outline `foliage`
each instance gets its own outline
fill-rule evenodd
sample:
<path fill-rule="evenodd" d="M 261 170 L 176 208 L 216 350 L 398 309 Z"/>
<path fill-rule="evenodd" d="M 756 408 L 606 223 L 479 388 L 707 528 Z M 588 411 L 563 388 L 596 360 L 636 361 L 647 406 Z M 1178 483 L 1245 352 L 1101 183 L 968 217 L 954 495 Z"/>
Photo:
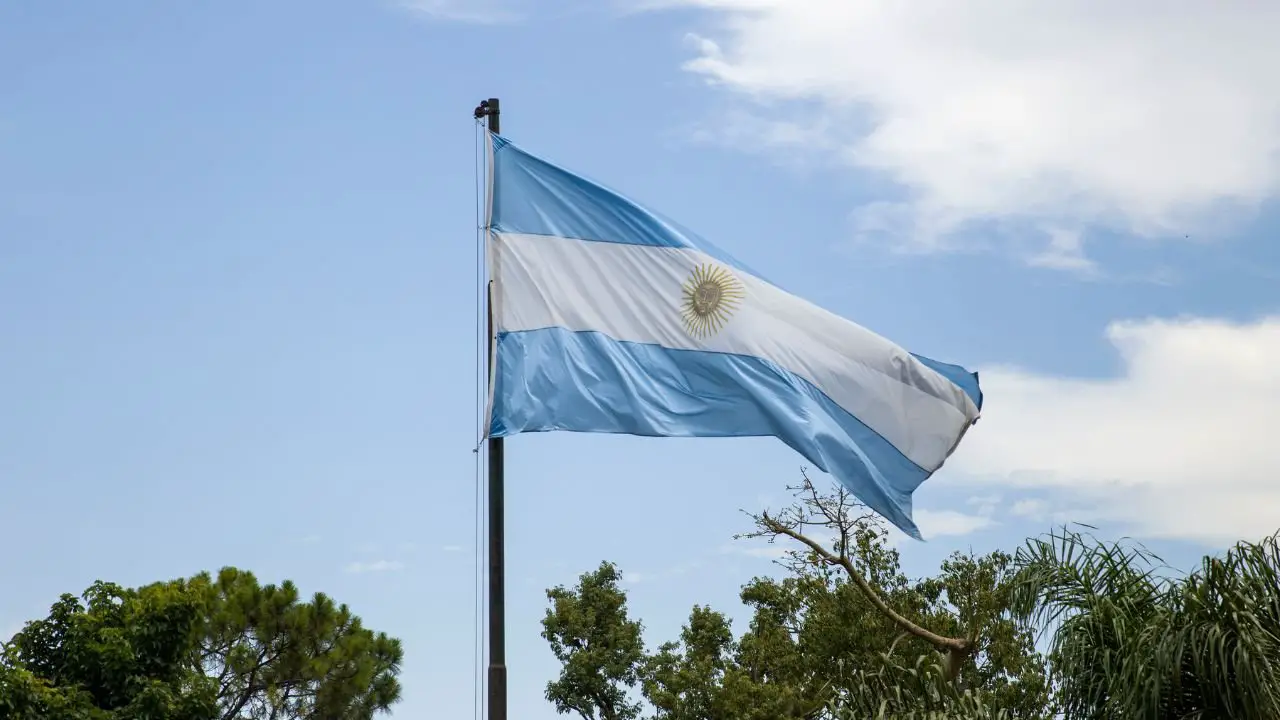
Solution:
<path fill-rule="evenodd" d="M 744 711 L 732 688 L 741 687 L 743 678 L 731 676 L 742 671 L 733 666 L 734 640 L 728 619 L 723 615 L 706 607 L 697 606 L 692 609 L 689 622 L 683 629 L 679 641 L 664 643 L 653 656 L 648 658 L 643 669 L 643 692 L 656 711 L 655 717 L 667 720 L 695 720 L 699 718 L 728 717 Z"/>
<path fill-rule="evenodd" d="M 646 653 L 640 640 L 640 624 L 627 618 L 624 593 L 616 586 L 617 570 L 610 563 L 582 577 L 576 589 L 559 587 L 547 592 L 553 602 L 544 622 L 562 668 L 560 678 L 548 685 L 548 695 L 560 712 L 575 712 L 585 719 L 640 716 L 640 704 L 627 699 L 637 685 L 655 720 L 772 720 L 823 718 L 916 717 L 1037 720 L 1051 716 L 1048 680 L 1030 630 L 1010 616 L 1012 559 L 1008 554 L 952 555 L 936 577 L 911 582 L 900 570 L 898 553 L 888 544 L 885 526 L 841 489 L 821 495 L 807 478 L 796 489 L 798 503 L 777 514 L 752 516 L 757 528 L 748 536 L 796 539 L 779 564 L 787 571 L 782 578 L 756 578 L 742 588 L 741 599 L 752 613 L 748 628 L 736 638 L 726 615 L 707 607 L 695 606 L 679 638 Z M 578 646 L 566 645 L 564 627 L 573 627 Z M 613 646 L 614 638 L 625 638 L 624 646 Z"/>
<path fill-rule="evenodd" d="M 594 679 L 593 694 L 578 692 L 585 683 L 557 685 L 558 709 L 573 708 L 588 720 L 602 707 L 596 698 L 607 697 L 613 708 L 598 717 L 639 717 L 643 706 L 629 697 L 638 690 L 654 720 L 925 720 L 1038 720 L 1055 716 L 1071 720 L 1251 720 L 1280 717 L 1280 534 L 1256 543 L 1240 542 L 1222 556 L 1207 556 L 1193 573 L 1178 575 L 1138 544 L 1103 542 L 1067 529 L 1030 541 L 1015 553 L 953 554 L 933 577 L 912 581 L 903 575 L 883 525 L 841 491 L 823 496 L 807 480 L 798 489 L 798 503 L 776 514 L 760 513 L 749 536 L 791 540 L 783 554 L 784 576 L 756 578 L 742 588 L 741 599 L 752 615 L 747 628 L 736 637 L 728 617 L 708 607 L 694 607 L 679 637 L 646 653 L 611 564 L 573 590 L 557 588 L 544 625 L 556 628 L 572 609 L 588 651 L 556 656 L 572 660 L 573 677 Z M 1048 661 L 1034 651 L 1034 628 L 1049 636 Z M 602 583 L 610 588 L 604 596 L 593 590 Z M 580 618 L 607 618 L 607 622 L 583 622 Z"/>
<path fill-rule="evenodd" d="M 1012 557 L 999 551 L 980 557 L 956 553 L 943 563 L 939 576 L 911 582 L 900 570 L 899 554 L 887 544 L 888 531 L 882 521 L 841 487 L 821 494 L 806 475 L 800 485 L 792 488 L 798 501 L 778 513 L 753 515 L 757 529 L 746 536 L 798 540 L 782 563 L 793 577 L 821 581 L 793 585 L 808 591 L 789 605 L 796 610 L 790 623 L 810 649 L 805 654 L 818 662 L 810 668 L 810 677 L 824 677 L 824 668 L 839 664 L 861 674 L 825 680 L 837 698 L 857 698 L 859 684 L 868 677 L 903 678 L 903 693 L 933 692 L 915 681 L 919 657 L 928 668 L 941 661 L 945 680 L 963 696 L 967 692 L 1005 710 L 1010 718 L 1041 718 L 1049 714 L 1049 688 L 1042 657 L 1034 650 L 1034 633 L 1007 613 L 1012 591 Z"/>
<path fill-rule="evenodd" d="M 365 629 L 357 616 L 320 593 L 302 603 L 293 584 L 260 585 L 251 573 L 225 567 L 215 578 L 204 572 L 188 580 L 166 581 L 131 590 L 98 581 L 83 594 L 84 602 L 65 594 L 46 618 L 30 622 L 6 647 L 0 662 L 0 717 L 27 720 L 315 720 L 367 720 L 399 699 L 398 671 L 403 654 L 398 641 Z"/>
<path fill-rule="evenodd" d="M 0 716 L 24 720 L 132 720 L 139 717 L 160 720 L 210 720 L 216 716 L 213 682 L 189 666 L 202 613 L 202 594 L 189 584 L 180 582 L 132 590 L 98 581 L 83 594 L 84 602 L 72 595 L 63 595 L 46 618 L 28 623 L 6 647 L 0 666 Z"/>
<path fill-rule="evenodd" d="M 1275 535 L 1256 544 L 1241 541 L 1222 557 L 1206 557 L 1197 571 L 1179 578 L 1155 556 L 1138 545 L 1102 542 L 1067 528 L 1030 542 L 1016 554 L 1019 571 L 1014 607 L 1023 616 L 1053 630 L 1050 659 L 1065 718 L 1152 720 L 1167 718 L 1251 719 L 1280 717 L 1280 546 Z"/>
<path fill-rule="evenodd" d="M 910 666 L 889 658 L 878 671 L 854 670 L 844 682 L 845 691 L 829 703 L 829 715 L 836 720 L 1007 720 L 1014 717 L 998 697 L 961 687 L 950 679 L 944 657 L 922 655 Z"/>
<path fill-rule="evenodd" d="M 253 574 L 226 567 L 214 578 L 202 573 L 193 582 L 205 591 L 207 613 L 198 649 L 197 663 L 209 677 L 219 678 L 217 700 L 221 720 L 273 720 L 277 718 L 367 720 L 399 700 L 400 686 L 397 677 L 403 654 L 399 641 L 367 630 L 346 605 L 338 605 L 319 592 L 308 602 L 300 602 L 297 588 L 288 580 L 279 586 L 259 584 Z"/>
<path fill-rule="evenodd" d="M 562 713 L 575 712 L 585 720 L 632 720 L 639 715 L 639 704 L 628 702 L 627 689 L 638 683 L 638 667 L 643 657 L 640 623 L 629 619 L 625 608 L 626 598 L 619 586 L 620 574 L 613 564 L 603 562 L 596 571 L 583 574 L 574 592 L 561 587 L 547 591 L 547 595 L 552 604 L 543 621 L 543 636 L 562 665 L 559 679 L 548 684 L 545 697 Z"/>
<path fill-rule="evenodd" d="M 949 684 L 963 696 L 965 692 L 985 699 L 989 706 L 1005 710 L 1008 718 L 1039 718 L 1051 713 L 1051 691 L 1044 658 L 1034 650 L 1036 634 L 1031 625 L 1012 616 L 1010 611 L 1014 598 L 1016 573 L 1013 556 L 999 550 L 980 557 L 956 553 L 943 562 L 937 576 L 919 581 L 915 588 L 927 601 L 923 614 L 931 626 L 951 635 L 963 634 L 974 639 L 972 653 L 965 661 L 956 682 Z"/>

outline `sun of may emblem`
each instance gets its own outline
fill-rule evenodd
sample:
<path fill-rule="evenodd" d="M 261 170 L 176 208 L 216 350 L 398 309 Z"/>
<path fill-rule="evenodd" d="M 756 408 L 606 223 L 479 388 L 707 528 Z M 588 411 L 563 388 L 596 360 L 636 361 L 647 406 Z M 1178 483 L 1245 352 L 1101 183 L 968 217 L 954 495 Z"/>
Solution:
<path fill-rule="evenodd" d="M 728 270 L 711 264 L 704 264 L 696 267 L 683 286 L 682 311 L 682 320 L 688 332 L 696 338 L 706 338 L 718 332 L 726 323 L 745 295 L 744 287 Z"/>

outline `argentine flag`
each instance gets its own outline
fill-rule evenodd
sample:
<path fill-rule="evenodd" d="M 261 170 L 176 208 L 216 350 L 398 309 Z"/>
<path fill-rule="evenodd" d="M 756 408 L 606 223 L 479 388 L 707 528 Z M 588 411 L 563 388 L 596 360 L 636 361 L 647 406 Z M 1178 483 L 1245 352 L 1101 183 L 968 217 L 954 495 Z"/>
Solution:
<path fill-rule="evenodd" d="M 490 149 L 489 229 L 487 248 L 494 347 L 488 414 L 491 437 L 556 430 L 672 437 L 774 436 L 835 478 L 866 505 L 915 538 L 921 537 L 912 517 L 912 492 L 941 466 L 979 415 L 983 398 L 975 372 L 912 354 L 870 331 L 770 284 L 698 237 L 623 196 L 524 151 L 495 134 Z"/>

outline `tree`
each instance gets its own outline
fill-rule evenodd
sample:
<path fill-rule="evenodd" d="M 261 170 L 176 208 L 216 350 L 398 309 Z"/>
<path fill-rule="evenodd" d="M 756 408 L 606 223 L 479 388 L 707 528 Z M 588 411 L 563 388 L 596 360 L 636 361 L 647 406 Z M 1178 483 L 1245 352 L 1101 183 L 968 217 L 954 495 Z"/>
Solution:
<path fill-rule="evenodd" d="M 302 603 L 294 584 L 260 585 L 252 574 L 226 567 L 215 577 L 204 572 L 190 579 L 157 583 L 132 590 L 98 581 L 84 593 L 84 602 L 65 594 L 46 619 L 30 622 L 10 643 L 0 664 L 0 711 L 0 717 L 65 720 L 367 720 L 387 709 L 399 698 L 398 670 L 403 656 L 399 641 L 364 628 L 360 619 L 321 593 Z"/>
<path fill-rule="evenodd" d="M 158 720 L 212 720 L 216 715 L 214 683 L 190 666 L 201 617 L 202 599 L 201 592 L 184 582 L 131 590 L 99 581 L 84 592 L 83 599 L 64 594 L 45 619 L 30 622 L 6 646 L 0 665 L 0 716 L 22 720 L 133 720 L 140 717 Z"/>
<path fill-rule="evenodd" d="M 943 563 L 937 576 L 920 581 L 916 588 L 928 601 L 930 623 L 944 633 L 952 635 L 967 635 L 974 638 L 973 652 L 963 665 L 954 686 L 962 694 L 968 691 L 984 699 L 989 706 L 1004 709 L 1009 718 L 1035 718 L 1052 716 L 1052 689 L 1046 672 L 1045 659 L 1033 649 L 1036 633 L 1032 625 L 1011 615 L 1017 578 L 1013 556 L 1001 550 L 980 557 L 955 553 Z"/>
<path fill-rule="evenodd" d="M 563 714 L 573 712 L 585 720 L 632 720 L 639 715 L 640 705 L 629 701 L 627 691 L 638 683 L 639 666 L 644 656 L 641 623 L 628 619 L 625 594 L 619 587 L 620 573 L 615 565 L 605 562 L 596 571 L 583 574 L 574 590 L 558 587 L 546 591 L 551 606 L 543 620 L 543 636 L 562 665 L 559 678 L 547 684 L 546 697 Z"/>
<path fill-rule="evenodd" d="M 557 587 L 554 597 L 574 600 L 549 608 L 544 626 L 569 624 L 569 616 L 610 617 L 609 627 L 633 627 L 624 653 L 610 648 L 610 632 L 591 634 L 592 653 L 577 653 L 557 686 L 557 709 L 574 708 L 583 718 L 610 717 L 592 695 L 562 681 L 567 677 L 614 678 L 609 686 L 623 699 L 635 676 L 656 720 L 803 720 L 842 717 L 916 717 L 915 712 L 956 712 L 958 717 L 1040 720 L 1052 715 L 1043 659 L 1035 651 L 1031 630 L 1011 617 L 1012 557 L 1001 552 L 981 557 L 953 554 L 936 577 L 911 582 L 900 570 L 898 553 L 887 542 L 888 531 L 882 523 L 841 488 L 824 495 L 806 478 L 794 489 L 798 502 L 780 513 L 752 515 L 755 527 L 747 536 L 794 541 L 779 562 L 787 573 L 781 578 L 756 578 L 742 588 L 741 599 L 752 611 L 751 623 L 737 639 L 726 616 L 707 607 L 695 607 L 678 640 L 662 644 L 654 654 L 645 654 L 639 639 L 639 624 L 626 617 L 625 596 L 615 585 L 603 596 L 584 583 L 576 592 Z M 606 656 L 613 663 L 607 671 L 597 663 Z"/>
<path fill-rule="evenodd" d="M 830 494 L 821 494 L 806 474 L 800 486 L 792 487 L 798 502 L 773 515 L 766 511 L 752 517 L 758 529 L 745 537 L 766 537 L 771 540 L 784 536 L 799 542 L 805 550 L 790 552 L 792 570 L 803 573 L 815 565 L 841 569 L 869 604 L 900 631 L 903 637 L 909 636 L 928 643 L 944 657 L 947 678 L 956 678 L 962 667 L 976 652 L 978 639 L 975 633 L 955 637 L 938 634 L 893 608 L 884 596 L 885 591 L 892 591 L 889 581 L 904 587 L 906 578 L 896 577 L 897 553 L 884 547 L 884 529 L 878 518 L 869 512 L 858 512 L 866 508 L 843 487 Z M 811 534 L 814 528 L 832 537 L 829 548 Z M 886 562 L 886 553 L 893 553 L 892 565 Z M 863 560 L 863 568 L 856 567 L 859 560 Z"/>
<path fill-rule="evenodd" d="M 1129 720 L 1202 717 L 1229 720 L 1280 717 L 1280 544 L 1274 535 L 1258 543 L 1239 542 L 1222 557 L 1206 556 L 1196 571 L 1180 577 L 1141 545 L 1104 542 L 1065 527 L 1042 538 L 1032 539 L 1015 554 L 1018 574 L 1014 608 L 1027 619 L 1053 629 L 1050 660 L 1066 720 L 1123 718 Z"/>
<path fill-rule="evenodd" d="M 1009 614 L 1013 588 L 1012 556 L 999 552 L 980 557 L 955 553 L 943 565 L 938 576 L 912 582 L 900 570 L 898 552 L 887 544 L 888 530 L 882 521 L 842 487 L 821 493 L 806 474 L 801 483 L 791 488 L 797 501 L 780 512 L 750 514 L 757 528 L 743 536 L 794 540 L 781 563 L 791 574 L 784 581 L 757 580 L 743 592 L 744 601 L 756 605 L 758 621 L 763 602 L 772 603 L 772 612 L 793 635 L 814 700 L 821 696 L 812 679 L 821 678 L 829 697 L 845 705 L 868 698 L 865 687 L 890 688 L 900 683 L 904 713 L 922 692 L 942 703 L 970 695 L 1016 719 L 1051 717 L 1049 685 L 1043 659 L 1035 650 L 1032 629 Z M 823 672 L 822 667 L 843 667 L 843 673 Z"/>
<path fill-rule="evenodd" d="M 694 606 L 689 622 L 682 630 L 680 641 L 664 643 L 653 656 L 648 659 L 643 670 L 643 687 L 645 696 L 656 709 L 655 717 L 664 720 L 698 720 L 702 718 L 727 717 L 732 693 L 725 689 L 725 675 L 730 669 L 733 658 L 734 640 L 729 621 L 724 615 L 702 606 Z"/>
<path fill-rule="evenodd" d="M 197 663 L 207 676 L 218 679 L 217 702 L 220 720 L 338 719 L 343 720 L 367 720 L 399 700 L 400 686 L 397 677 L 404 653 L 398 640 L 367 630 L 346 605 L 337 605 L 322 593 L 315 594 L 309 603 L 300 601 L 297 588 L 288 580 L 279 586 L 260 585 L 252 573 L 224 567 L 215 578 L 203 573 L 192 580 L 206 598 L 206 616 L 198 646 Z"/>

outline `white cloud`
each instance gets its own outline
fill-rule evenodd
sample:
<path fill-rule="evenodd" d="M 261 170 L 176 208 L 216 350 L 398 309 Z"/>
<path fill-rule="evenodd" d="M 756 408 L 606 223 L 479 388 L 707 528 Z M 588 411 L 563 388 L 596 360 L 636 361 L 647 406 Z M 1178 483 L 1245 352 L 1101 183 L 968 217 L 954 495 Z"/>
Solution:
<path fill-rule="evenodd" d="M 993 525 L 993 521 L 989 516 L 968 514 L 952 510 L 939 510 L 917 509 L 912 513 L 923 538 L 927 540 L 945 536 L 960 536 L 970 534 Z"/>
<path fill-rule="evenodd" d="M 450 545 L 445 545 L 441 548 L 444 552 L 453 553 L 461 552 L 464 548 L 462 546 L 454 544 L 448 544 Z"/>
<path fill-rule="evenodd" d="M 502 24 L 518 21 L 522 16 L 504 3 L 487 0 L 403 0 L 400 4 L 402 8 L 432 19 L 473 24 Z"/>
<path fill-rule="evenodd" d="M 346 572 L 356 574 L 384 572 L 388 572 L 401 570 L 404 566 L 402 562 L 389 560 L 380 560 L 371 562 L 355 562 L 351 563 L 345 568 Z"/>
<path fill-rule="evenodd" d="M 1177 235 L 1225 221 L 1231 211 L 1273 197 L 1280 186 L 1280 47 L 1273 30 L 1280 25 L 1280 4 L 1242 0 L 1159 0 L 1054 2 L 919 0 L 651 0 L 646 6 L 701 6 L 715 21 L 708 37 L 698 37 L 689 69 L 755 103 L 767 141 L 780 145 L 815 144 L 823 151 L 837 142 L 842 163 L 882 173 L 906 190 L 906 199 L 869 206 L 858 219 L 861 230 L 886 232 L 915 249 L 934 247 L 950 232 L 973 220 L 1004 220 L 1043 231 L 1048 250 L 1034 256 L 1040 265 L 1077 270 L 1089 268 L 1076 231 L 1094 223 L 1147 235 Z"/>
<path fill-rule="evenodd" d="M 1098 269 L 1094 261 L 1085 256 L 1080 232 L 1058 228 L 1046 229 L 1049 239 L 1045 248 L 1027 259 L 1028 264 L 1032 266 L 1075 272 L 1084 275 L 1094 275 Z"/>
<path fill-rule="evenodd" d="M 1280 316 L 1248 323 L 1190 319 L 1116 322 L 1105 333 L 1120 355 L 1122 369 L 1115 378 L 1097 379 L 1053 377 L 1012 368 L 982 368 L 981 377 L 987 399 L 983 416 L 948 463 L 945 472 L 957 479 L 1053 490 L 1054 502 L 1087 510 L 1070 519 L 1090 522 L 1115 520 L 1141 536 L 1197 539 L 1213 543 L 1259 538 L 1280 529 L 1280 444 L 1274 440 L 1280 417 Z"/>
<path fill-rule="evenodd" d="M 1047 505 L 1044 500 L 1034 499 L 1023 499 L 1014 503 L 1009 512 L 1015 516 L 1029 518 L 1033 520 L 1039 520 L 1045 517 L 1047 513 Z"/>
<path fill-rule="evenodd" d="M 624 572 L 622 579 L 622 583 L 629 585 L 636 585 L 646 580 L 650 576 L 636 572 Z"/>
<path fill-rule="evenodd" d="M 989 516 L 993 514 L 996 508 L 1002 502 L 1002 496 L 998 494 L 989 494 L 985 495 L 970 497 L 967 501 L 967 505 L 974 507 L 979 516 Z"/>

